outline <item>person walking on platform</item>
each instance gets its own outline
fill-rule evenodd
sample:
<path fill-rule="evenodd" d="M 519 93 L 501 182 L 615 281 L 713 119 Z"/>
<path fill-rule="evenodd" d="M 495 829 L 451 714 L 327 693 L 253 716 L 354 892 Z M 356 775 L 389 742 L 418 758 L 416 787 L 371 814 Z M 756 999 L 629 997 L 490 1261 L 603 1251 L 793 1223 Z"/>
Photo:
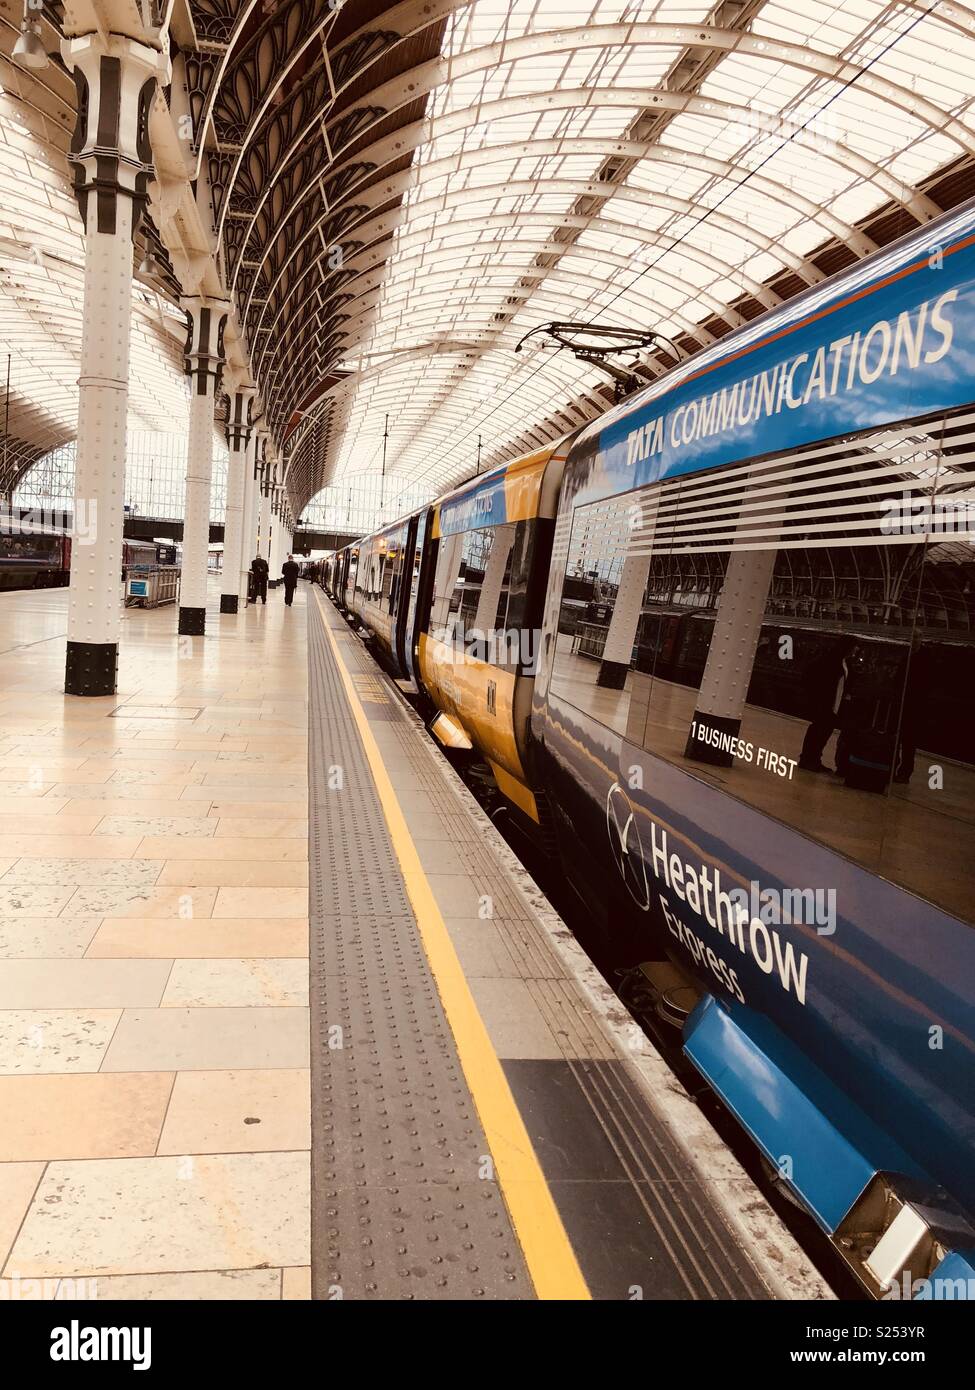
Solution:
<path fill-rule="evenodd" d="M 290 553 L 282 567 L 285 589 L 285 606 L 292 606 L 295 591 L 300 573 L 300 567 L 294 558 Z"/>
<path fill-rule="evenodd" d="M 269 571 L 268 561 L 258 554 L 252 561 L 251 568 L 254 579 L 254 599 L 255 605 L 259 597 L 266 606 Z"/>

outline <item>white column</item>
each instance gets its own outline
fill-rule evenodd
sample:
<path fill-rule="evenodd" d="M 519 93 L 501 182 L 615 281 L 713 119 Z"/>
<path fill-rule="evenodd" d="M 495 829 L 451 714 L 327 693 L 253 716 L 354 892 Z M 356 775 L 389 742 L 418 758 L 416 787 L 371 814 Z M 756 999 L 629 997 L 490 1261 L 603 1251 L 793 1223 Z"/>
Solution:
<path fill-rule="evenodd" d="M 739 732 L 777 555 L 776 538 L 762 534 L 763 550 L 731 550 L 718 603 L 710 645 L 696 704 L 693 727 L 689 730 L 685 754 L 698 760 L 724 766 L 733 765 L 732 755 L 714 748 L 694 735 L 707 727 L 736 736 Z M 746 513 L 736 526 L 736 536 L 747 540 L 749 531 L 757 526 L 768 531 L 775 515 L 764 516 Z M 788 495 L 787 487 L 780 495 L 784 502 Z M 747 499 L 747 485 L 742 486 Z"/>
<path fill-rule="evenodd" d="M 152 172 L 152 154 L 148 138 L 148 115 L 158 80 L 168 81 L 169 61 L 156 50 L 121 36 L 91 34 L 62 41 L 62 56 L 78 87 L 78 115 L 70 160 L 85 233 L 84 307 L 79 382 L 79 405 L 65 676 L 65 693 L 89 696 L 112 695 L 116 690 L 121 607 L 121 575 L 129 363 L 133 237 L 145 205 L 147 184 Z"/>
<path fill-rule="evenodd" d="M 246 605 L 250 564 L 256 553 L 257 511 L 257 501 L 258 491 L 256 478 L 258 463 L 264 443 L 263 433 L 259 430 L 252 434 L 246 456 L 245 479 L 245 489 L 243 511 L 243 533 L 240 557 L 239 594 L 241 604 Z"/>
<path fill-rule="evenodd" d="M 650 555 L 628 554 L 624 560 L 617 594 L 615 598 L 597 680 L 598 685 L 607 688 L 622 690 L 631 668 L 632 653 L 643 605 L 650 565 Z"/>
<path fill-rule="evenodd" d="M 252 431 L 250 423 L 251 404 L 255 393 L 253 388 L 244 387 L 233 392 L 230 401 L 230 413 L 226 430 L 229 454 L 221 600 L 221 613 L 237 614 L 239 606 L 239 593 L 244 535 L 244 514 L 246 474 L 250 466 L 248 445 Z"/>
<path fill-rule="evenodd" d="M 276 587 L 281 581 L 281 569 L 285 554 L 283 547 L 285 538 L 283 518 L 279 510 L 275 510 L 275 503 L 272 497 L 271 516 L 271 537 L 269 563 L 271 583 Z"/>
<path fill-rule="evenodd" d="M 265 559 L 270 560 L 270 524 L 271 518 L 270 499 L 262 489 L 259 500 L 259 552 Z"/>
<path fill-rule="evenodd" d="M 642 500 L 637 510 L 631 510 L 629 517 L 629 538 L 602 656 L 597 683 L 601 687 L 622 690 L 631 667 L 633 646 L 636 639 L 649 574 L 660 499 L 659 491 Z"/>
<path fill-rule="evenodd" d="M 188 317 L 186 367 L 191 383 L 190 411 L 184 515 L 180 599 L 178 632 L 187 635 L 203 635 L 205 631 L 215 399 L 224 360 L 223 336 L 229 307 L 226 303 L 195 296 L 181 300 Z"/>

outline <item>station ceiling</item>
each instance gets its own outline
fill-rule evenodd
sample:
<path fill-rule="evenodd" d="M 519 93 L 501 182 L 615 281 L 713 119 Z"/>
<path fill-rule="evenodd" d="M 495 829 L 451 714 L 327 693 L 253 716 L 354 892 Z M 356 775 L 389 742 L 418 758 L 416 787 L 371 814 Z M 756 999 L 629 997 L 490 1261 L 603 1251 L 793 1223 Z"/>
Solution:
<path fill-rule="evenodd" d="M 173 48 L 184 57 L 195 174 L 208 189 L 219 259 L 272 432 L 287 461 L 291 503 L 297 513 L 324 485 L 385 468 L 393 483 L 438 489 L 562 433 L 606 408 L 609 394 L 599 371 L 534 339 L 519 356 L 513 348 L 532 327 L 564 319 L 658 330 L 685 355 L 975 193 L 975 7 L 946 0 L 724 0 L 717 5 L 680 0 L 625 4 L 622 0 L 345 0 L 181 0 L 172 15 Z M 55 239 L 80 264 L 79 224 L 59 181 L 64 142 L 23 86 L 60 73 L 19 74 L 19 119 L 32 138 L 62 152 L 43 173 L 41 198 L 56 204 Z M 164 303 L 175 293 L 172 266 L 147 229 L 154 270 L 138 289 L 146 352 L 173 356 Z M 51 352 L 75 341 L 81 301 L 62 293 Z M 638 371 L 650 380 L 674 361 L 666 348 L 642 353 Z M 38 396 L 55 415 L 61 398 L 38 366 Z M 0 334 L 7 330 L 8 275 L 4 274 Z M 2 237 L 19 239 L 8 210 Z M 7 99 L 11 68 L 5 63 L 0 78 Z M 0 0 L 6 28 L 14 0 Z M 8 182 L 5 211 L 19 195 Z"/>
<path fill-rule="evenodd" d="M 75 82 L 58 65 L 31 72 L 10 60 L 21 18 L 20 0 L 0 0 L 0 500 L 39 458 L 76 437 L 84 262 L 83 231 L 66 158 L 75 120 Z M 186 430 L 188 419 L 188 399 L 181 366 L 181 351 L 185 337 L 184 316 L 169 296 L 148 285 L 134 286 L 131 336 L 130 427 L 148 430 Z M 57 31 L 45 22 L 47 48 L 56 49 Z"/>

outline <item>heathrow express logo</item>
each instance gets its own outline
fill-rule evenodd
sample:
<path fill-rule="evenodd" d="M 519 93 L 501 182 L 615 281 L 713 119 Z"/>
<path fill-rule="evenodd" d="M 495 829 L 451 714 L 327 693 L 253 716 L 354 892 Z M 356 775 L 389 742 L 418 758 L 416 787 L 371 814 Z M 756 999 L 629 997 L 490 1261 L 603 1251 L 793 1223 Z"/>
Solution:
<path fill-rule="evenodd" d="M 642 911 L 648 911 L 650 904 L 650 891 L 642 842 L 630 802 L 625 792 L 618 782 L 614 782 L 608 792 L 606 802 L 606 821 L 611 850 L 618 869 L 629 894 Z"/>

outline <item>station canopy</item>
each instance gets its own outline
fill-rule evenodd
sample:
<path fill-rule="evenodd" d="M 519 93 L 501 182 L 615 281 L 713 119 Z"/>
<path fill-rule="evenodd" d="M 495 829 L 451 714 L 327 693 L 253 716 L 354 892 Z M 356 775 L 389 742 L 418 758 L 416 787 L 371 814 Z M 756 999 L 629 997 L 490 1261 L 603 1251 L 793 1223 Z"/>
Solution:
<path fill-rule="evenodd" d="M 0 17 L 0 393 L 0 498 L 12 492 L 31 466 L 50 451 L 75 439 L 77 424 L 84 270 L 83 231 L 66 159 L 75 121 L 73 81 L 53 65 L 36 73 L 19 67 L 9 57 L 18 33 L 7 9 Z M 181 356 L 186 320 L 171 298 L 151 286 L 135 284 L 130 341 L 130 429 L 186 432 L 188 421 L 188 395 L 182 373 Z M 46 24 L 47 48 L 56 48 L 56 32 Z"/>
<path fill-rule="evenodd" d="M 411 0 L 390 6 L 379 0 L 178 0 L 172 19 L 173 48 L 184 65 L 197 174 L 208 185 L 220 262 L 272 433 L 286 460 L 288 489 L 296 515 L 325 486 L 386 470 L 392 511 L 399 491 L 444 488 L 482 469 L 555 438 L 605 409 L 612 395 L 603 373 L 537 335 L 514 353 L 526 333 L 557 319 L 659 332 L 665 342 L 640 352 L 635 372 L 648 380 L 746 321 L 975 194 L 975 7 L 928 0 L 725 0 L 717 5 L 680 0 L 625 4 L 620 0 Z M 63 74 L 17 75 L 22 141 L 44 151 L 32 204 L 72 269 L 21 268 L 16 306 L 9 303 L 12 211 L 24 197 L 22 162 L 4 164 L 3 314 L 37 325 L 36 401 L 70 424 L 62 386 L 80 328 L 80 233 L 67 199 L 62 136 L 32 110 L 25 88 L 41 79 L 69 105 Z M 132 366 L 143 372 L 143 355 L 173 359 L 165 302 L 174 294 L 172 268 L 150 222 L 135 256 L 154 268 L 141 279 Z M 78 288 L 60 296 L 43 352 L 43 323 L 58 286 Z M 45 24 L 56 25 L 59 7 L 47 6 Z"/>

